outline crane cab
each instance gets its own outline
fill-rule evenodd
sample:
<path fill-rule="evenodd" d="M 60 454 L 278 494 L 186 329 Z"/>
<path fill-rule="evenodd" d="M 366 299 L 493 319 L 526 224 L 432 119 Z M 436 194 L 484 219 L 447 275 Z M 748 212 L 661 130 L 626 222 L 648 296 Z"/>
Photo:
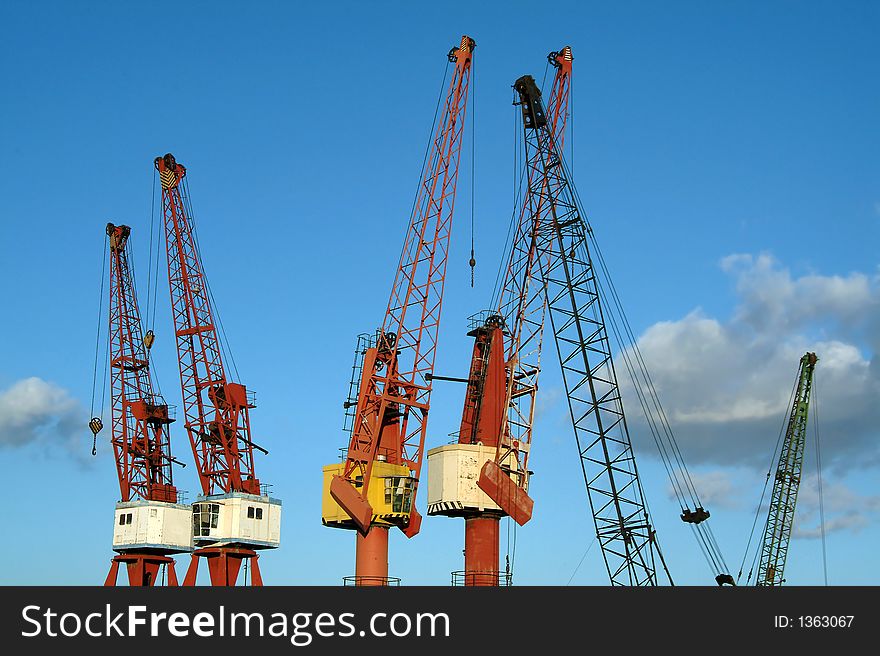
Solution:
<path fill-rule="evenodd" d="M 427 452 L 428 474 L 427 506 L 429 515 L 460 516 L 475 512 L 495 512 L 502 514 L 507 514 L 478 484 L 483 466 L 489 461 L 494 461 L 496 454 L 496 447 L 479 444 L 461 444 L 455 443 L 434 448 Z M 519 485 L 519 480 L 523 479 L 522 489 L 527 491 L 529 472 L 518 470 L 515 457 L 511 455 L 502 464 L 507 476 Z"/>
<path fill-rule="evenodd" d="M 232 545 L 238 545 L 254 549 L 265 549 L 278 548 L 280 540 L 281 501 L 265 495 L 256 495 L 240 492 L 231 492 L 225 494 L 202 497 L 192 505 L 191 514 L 192 538 L 194 545 L 198 547 Z"/>
<path fill-rule="evenodd" d="M 373 510 L 371 524 L 404 527 L 408 525 L 412 511 L 413 496 L 417 481 L 406 465 L 392 464 L 382 460 L 376 460 L 372 467 L 372 481 L 367 490 L 367 500 Z M 325 526 L 353 529 L 357 527 L 352 519 L 330 494 L 330 485 L 334 477 L 343 474 L 346 463 L 339 463 L 323 467 L 322 522 Z"/>
<path fill-rule="evenodd" d="M 171 553 L 180 553 L 192 551 L 192 539 L 190 533 L 191 511 L 189 505 L 153 500 L 141 500 L 137 501 L 116 503 L 112 550 L 121 553 L 128 551 L 149 549 Z"/>

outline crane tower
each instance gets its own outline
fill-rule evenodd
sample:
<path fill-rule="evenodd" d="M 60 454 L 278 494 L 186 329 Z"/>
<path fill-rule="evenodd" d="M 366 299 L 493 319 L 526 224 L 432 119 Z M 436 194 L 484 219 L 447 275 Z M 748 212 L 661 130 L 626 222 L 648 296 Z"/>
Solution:
<path fill-rule="evenodd" d="M 216 586 L 235 585 L 243 562 L 250 564 L 251 585 L 263 585 L 256 551 L 277 548 L 280 542 L 281 501 L 269 496 L 255 473 L 255 451 L 269 453 L 252 440 L 250 412 L 256 405 L 254 394 L 242 384 L 231 381 L 224 365 L 216 316 L 195 233 L 192 215 L 185 192 L 186 168 L 169 153 L 153 160 L 160 177 L 173 320 L 177 345 L 185 424 L 196 463 L 202 495 L 192 506 L 192 538 L 195 548 L 183 585 L 195 585 L 199 559 L 207 559 L 211 583 Z"/>
<path fill-rule="evenodd" d="M 153 586 L 159 581 L 160 568 L 166 567 L 168 585 L 178 585 L 172 554 L 191 551 L 190 524 L 191 511 L 188 506 L 178 503 L 178 492 L 173 482 L 172 463 L 181 464 L 172 457 L 169 436 L 170 424 L 175 420 L 173 411 L 155 390 L 150 370 L 149 349 L 152 343 L 152 333 L 143 333 L 133 281 L 129 245 L 131 227 L 107 223 L 110 265 L 109 304 L 109 338 L 111 382 L 111 437 L 120 488 L 120 501 L 116 506 L 112 549 L 118 553 L 113 559 L 104 585 L 115 586 L 120 564 L 126 565 L 130 586 Z M 89 423 L 95 435 L 101 429 L 100 419 L 95 418 Z"/>
<path fill-rule="evenodd" d="M 756 586 L 778 586 L 784 583 L 783 573 L 793 526 L 795 509 L 803 466 L 807 422 L 814 370 L 818 359 L 815 353 L 807 352 L 800 360 L 794 397 L 775 475 L 768 516 L 761 545 L 759 565 L 756 581 Z"/>
<path fill-rule="evenodd" d="M 473 316 L 470 335 L 474 343 L 461 422 L 457 443 L 437 447 L 428 451 L 428 514 L 465 518 L 465 570 L 453 573 L 453 584 L 494 586 L 511 580 L 508 572 L 502 581 L 499 571 L 499 525 L 501 517 L 510 516 L 520 525 L 530 520 L 533 503 L 527 492 L 530 472 L 528 466 L 544 324 L 546 297 L 538 255 L 538 231 L 550 206 L 543 194 L 523 202 L 496 308 Z M 548 108 L 551 128 L 561 150 L 568 111 L 573 57 L 571 48 L 567 46 L 549 54 L 548 59 L 556 70 Z"/>
<path fill-rule="evenodd" d="M 475 40 L 463 35 L 459 45 L 451 49 L 447 56 L 454 69 L 430 144 L 390 298 L 381 327 L 375 334 L 359 338 L 349 400 L 345 404 L 350 420 L 350 437 L 343 462 L 325 466 L 321 521 L 328 527 L 356 530 L 356 575 L 346 580 L 359 585 L 385 585 L 393 581 L 388 576 L 388 529 L 398 527 L 408 538 L 418 534 L 421 521 L 415 502 L 423 456 L 446 268 Z"/>

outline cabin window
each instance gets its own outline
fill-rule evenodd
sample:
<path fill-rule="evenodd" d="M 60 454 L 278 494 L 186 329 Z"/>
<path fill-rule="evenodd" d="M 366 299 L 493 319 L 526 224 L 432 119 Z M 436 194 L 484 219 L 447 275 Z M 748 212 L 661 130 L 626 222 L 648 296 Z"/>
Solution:
<path fill-rule="evenodd" d="M 412 494 L 414 479 L 410 477 L 393 476 L 385 479 L 385 503 L 391 505 L 392 512 L 397 513 L 410 513 L 412 504 Z"/>
<path fill-rule="evenodd" d="M 216 529 L 219 524 L 219 516 L 220 504 L 200 503 L 193 506 L 193 535 L 196 537 L 209 537 L 211 533 L 211 529 Z"/>

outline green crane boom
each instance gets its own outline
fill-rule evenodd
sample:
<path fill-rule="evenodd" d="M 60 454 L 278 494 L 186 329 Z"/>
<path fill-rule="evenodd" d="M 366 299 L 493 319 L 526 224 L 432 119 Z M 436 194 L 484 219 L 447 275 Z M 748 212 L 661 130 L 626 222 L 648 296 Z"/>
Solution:
<path fill-rule="evenodd" d="M 784 582 L 783 572 L 792 531 L 796 503 L 803 465 L 809 404 L 813 381 L 814 369 L 818 359 L 815 353 L 808 352 L 800 360 L 796 390 L 776 472 L 767 523 L 765 527 L 756 586 L 778 586 Z"/>

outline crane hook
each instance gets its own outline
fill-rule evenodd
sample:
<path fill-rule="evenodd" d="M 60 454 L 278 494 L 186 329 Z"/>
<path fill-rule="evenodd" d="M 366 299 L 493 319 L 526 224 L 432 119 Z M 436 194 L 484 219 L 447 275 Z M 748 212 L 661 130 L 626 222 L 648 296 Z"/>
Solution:
<path fill-rule="evenodd" d="M 103 427 L 103 423 L 100 417 L 94 417 L 89 421 L 88 425 L 90 429 L 93 433 L 93 445 L 91 454 L 94 456 L 97 454 L 96 446 L 97 434 L 101 431 Z"/>

